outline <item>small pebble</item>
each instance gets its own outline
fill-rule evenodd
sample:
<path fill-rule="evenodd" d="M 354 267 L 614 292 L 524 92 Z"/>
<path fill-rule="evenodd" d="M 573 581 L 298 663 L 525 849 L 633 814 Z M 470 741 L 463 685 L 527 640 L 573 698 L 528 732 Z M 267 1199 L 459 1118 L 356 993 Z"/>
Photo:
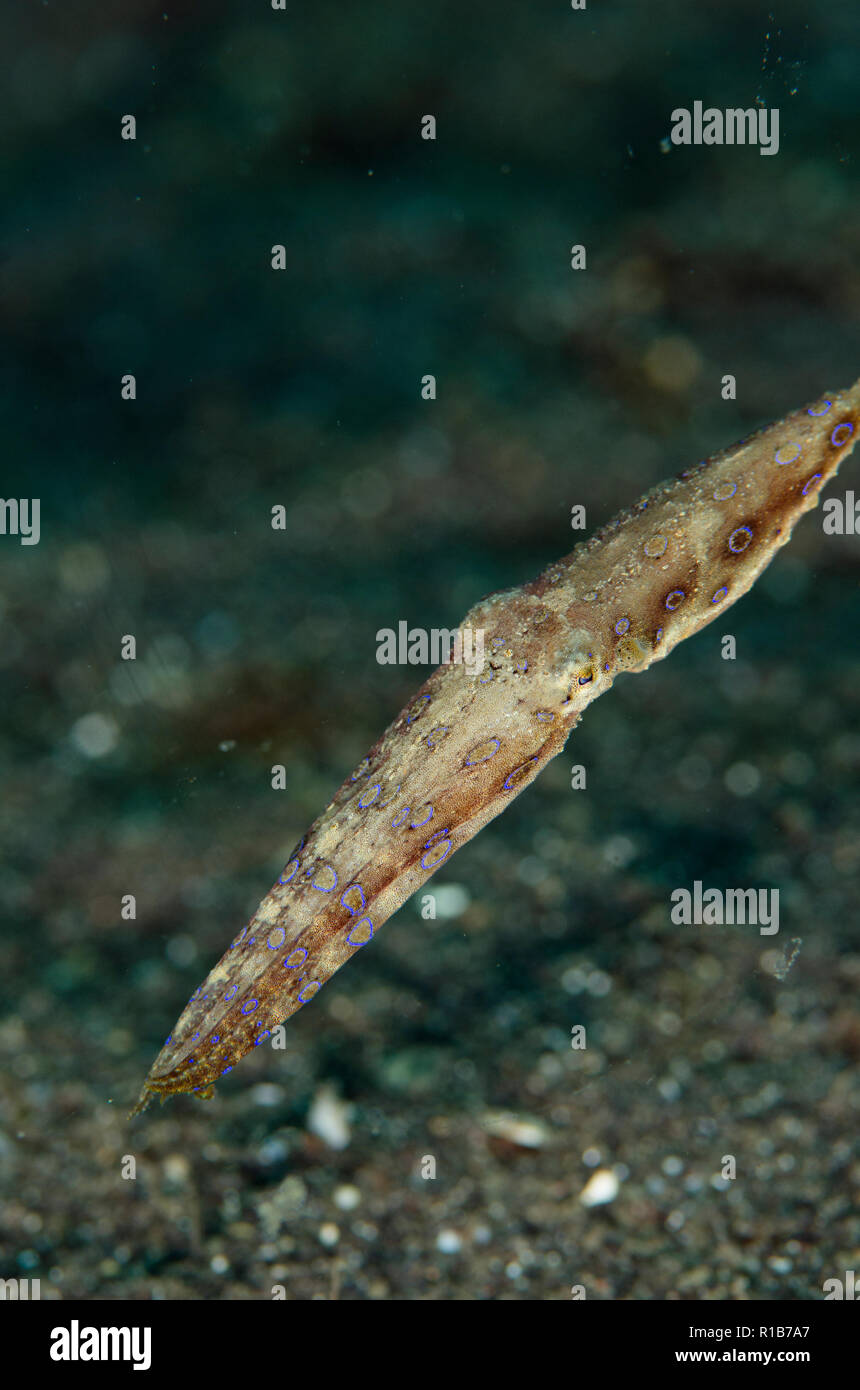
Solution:
<path fill-rule="evenodd" d="M 441 1252 L 445 1254 L 458 1254 L 462 1248 L 462 1241 L 459 1235 L 456 1231 L 450 1229 L 446 1229 L 439 1232 L 436 1239 L 436 1248 Z"/>
<path fill-rule="evenodd" d="M 517 1146 L 525 1148 L 540 1148 L 547 1142 L 548 1132 L 542 1122 L 506 1112 L 489 1112 L 483 1116 L 482 1123 L 486 1131 L 496 1137 L 502 1138 Z"/>
<path fill-rule="evenodd" d="M 619 1179 L 611 1169 L 598 1169 L 592 1175 L 579 1196 L 579 1201 L 586 1207 L 593 1207 L 610 1203 L 614 1200 L 618 1193 L 620 1186 Z"/>
<path fill-rule="evenodd" d="M 342 1211 L 351 1211 L 358 1207 L 361 1201 L 361 1194 L 358 1188 L 349 1184 L 342 1184 L 334 1191 L 334 1204 Z"/>
<path fill-rule="evenodd" d="M 346 1148 L 350 1143 L 351 1131 L 349 1122 L 353 1107 L 341 1099 L 333 1087 L 327 1084 L 320 1087 L 313 1098 L 307 1121 L 308 1130 L 322 1139 L 331 1148 L 337 1150 Z"/>

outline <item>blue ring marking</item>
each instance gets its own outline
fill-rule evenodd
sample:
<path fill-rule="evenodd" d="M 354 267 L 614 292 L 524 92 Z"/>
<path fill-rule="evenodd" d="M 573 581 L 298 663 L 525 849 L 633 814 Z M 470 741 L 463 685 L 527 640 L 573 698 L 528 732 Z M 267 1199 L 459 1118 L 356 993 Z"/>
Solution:
<path fill-rule="evenodd" d="M 362 798 L 367 793 L 363 793 L 358 803 L 360 809 L 367 809 L 374 803 L 381 794 L 381 784 L 375 784 L 373 790 L 375 791 L 376 795 L 372 797 L 370 801 L 366 802 Z"/>
<path fill-rule="evenodd" d="M 846 421 L 835 427 L 831 435 L 831 444 L 836 447 L 841 449 L 854 432 L 854 425 Z M 843 430 L 848 430 L 845 438 L 839 441 L 836 440 L 836 434 Z"/>
<path fill-rule="evenodd" d="M 500 637 L 496 637 L 498 638 L 493 638 L 491 643 L 493 651 L 497 651 L 500 647 L 504 646 L 507 639 Z"/>
<path fill-rule="evenodd" d="M 421 713 L 423 713 L 423 709 L 412 715 L 409 716 L 406 721 L 407 726 L 419 718 Z M 419 701 L 425 704 L 431 700 L 430 694 L 419 697 Z"/>
<path fill-rule="evenodd" d="M 726 597 L 728 591 L 726 586 L 721 586 L 714 594 L 710 602 L 714 604 L 719 602 Z"/>
<path fill-rule="evenodd" d="M 172 1035 L 168 1035 L 168 1036 L 165 1041 L 164 1046 L 167 1046 L 171 1043 L 172 1039 Z"/>
<path fill-rule="evenodd" d="M 396 788 L 394 793 L 384 802 L 380 802 L 380 809 L 383 809 L 389 805 L 394 799 L 400 791 L 402 784 L 398 784 L 397 788 Z"/>
<path fill-rule="evenodd" d="M 261 1033 L 255 1041 L 254 1044 L 255 1047 L 260 1045 L 266 1037 L 270 1036 L 270 1030 L 266 1029 L 265 1031 Z"/>
<path fill-rule="evenodd" d="M 650 537 L 643 545 L 644 552 L 648 558 L 660 558 L 667 551 L 669 542 L 666 535 L 662 533 L 657 533 Z"/>
<path fill-rule="evenodd" d="M 236 984 L 225 994 L 224 998 L 225 1002 L 229 1002 L 233 998 L 234 998 L 238 991 L 238 984 Z"/>
<path fill-rule="evenodd" d="M 425 741 L 430 750 L 436 746 L 431 740 L 434 734 L 439 733 L 443 735 L 450 730 L 450 726 L 436 726 L 426 737 Z"/>
<path fill-rule="evenodd" d="M 211 1039 L 210 1045 L 213 1046 L 217 1044 L 220 1040 L 220 1035 L 217 1035 Z"/>
<path fill-rule="evenodd" d="M 662 639 L 664 629 L 661 626 L 657 631 L 656 635 L 654 640 L 656 645 L 660 643 Z"/>
<path fill-rule="evenodd" d="M 285 929 L 280 926 L 275 928 L 274 928 L 267 938 L 267 947 L 271 950 L 278 950 L 284 944 L 285 938 Z M 272 944 L 272 937 L 279 931 L 282 939 L 275 945 Z"/>
<path fill-rule="evenodd" d="M 231 950 L 236 949 L 243 939 L 248 929 L 248 925 L 245 925 L 240 931 L 230 948 Z"/>
<path fill-rule="evenodd" d="M 198 1031 L 192 1036 L 191 1041 L 193 1042 L 198 1040 L 200 1036 L 200 1032 Z"/>
<path fill-rule="evenodd" d="M 495 748 L 488 754 L 484 757 L 477 759 L 473 759 L 467 756 L 464 766 L 473 766 L 478 765 L 494 757 L 500 746 L 500 739 L 494 737 L 485 741 L 495 743 Z M 482 745 L 480 744 L 475 746 L 479 749 Z M 473 748 L 472 752 L 476 751 Z"/>
<path fill-rule="evenodd" d="M 350 779 L 353 783 L 365 775 L 370 762 L 369 758 L 365 758 L 351 777 Z"/>
<path fill-rule="evenodd" d="M 684 592 L 678 589 L 670 592 L 665 599 L 665 607 L 668 611 L 672 612 L 676 610 L 684 600 L 686 596 Z"/>
<path fill-rule="evenodd" d="M 317 992 L 320 987 L 320 982 L 316 981 L 310 981 L 299 993 L 297 997 L 300 1003 L 308 1002 L 311 997 Z M 312 989 L 313 993 L 306 1000 L 303 996 L 308 989 Z"/>
<path fill-rule="evenodd" d="M 329 887 L 324 887 L 315 882 L 313 877 L 311 881 L 311 887 L 323 893 L 330 893 L 338 886 L 338 877 L 336 872 L 331 864 L 323 863 L 321 867 L 324 869 L 329 869 L 334 878 L 333 884 Z M 310 877 L 311 871 L 308 872 Z"/>
<path fill-rule="evenodd" d="M 526 658 L 521 664 L 514 668 L 523 672 L 523 673 L 527 672 L 528 668 L 528 662 Z"/>
<path fill-rule="evenodd" d="M 244 1016 L 255 1011 L 259 1004 L 259 1000 L 253 999 L 241 1007 L 241 1012 Z"/>
<path fill-rule="evenodd" d="M 407 806 L 402 810 L 400 814 L 392 823 L 392 828 L 398 828 L 405 820 L 411 812 L 411 807 Z"/>
<path fill-rule="evenodd" d="M 714 491 L 713 498 L 717 501 L 727 501 L 734 497 L 737 491 L 737 483 L 733 482 L 727 485 L 731 487 L 731 492 L 725 493 L 726 484 L 724 483 Z"/>
<path fill-rule="evenodd" d="M 740 553 L 747 548 L 753 538 L 753 534 L 751 528 L 747 526 L 741 526 L 733 531 L 728 541 L 728 548 L 734 553 Z M 735 544 L 736 538 L 746 536 L 747 537 L 743 545 Z"/>
<path fill-rule="evenodd" d="M 813 416 L 822 416 L 828 413 L 832 406 L 832 401 L 826 400 L 824 404 L 824 409 L 819 411 L 813 410 L 812 408 L 808 408 L 808 413 Z"/>
<path fill-rule="evenodd" d="M 616 622 L 614 630 L 617 635 L 622 636 L 629 630 L 630 624 L 629 618 L 625 617 Z"/>
<path fill-rule="evenodd" d="M 424 846 L 424 852 L 421 862 L 422 868 L 426 870 L 433 869 L 443 862 L 451 848 L 451 840 L 444 840 L 445 848 L 444 853 L 431 864 L 426 862 L 431 846 L 437 841 L 449 834 L 449 830 L 447 828 L 437 832 L 427 840 Z"/>
<path fill-rule="evenodd" d="M 299 947 L 294 949 L 284 961 L 284 969 L 290 969 L 298 968 L 306 959 L 308 954 L 307 949 Z M 293 958 L 298 952 L 302 952 L 300 960 L 293 961 Z"/>
<path fill-rule="evenodd" d="M 592 682 L 593 678 L 593 672 L 591 675 L 578 677 L 578 685 L 585 685 Z"/>
<path fill-rule="evenodd" d="M 233 1065 L 229 1065 L 224 1068 L 220 1074 L 222 1076 L 233 1070 Z"/>
<path fill-rule="evenodd" d="M 551 711 L 541 710 L 536 712 L 536 718 L 541 721 L 550 722 L 555 719 L 555 714 Z"/>
<path fill-rule="evenodd" d="M 410 823 L 412 829 L 421 828 L 428 823 L 433 817 L 434 812 L 432 806 L 430 806 L 430 813 L 425 820 L 417 823 L 415 822 Z"/>
<path fill-rule="evenodd" d="M 347 935 L 346 939 L 349 944 L 360 946 L 368 943 L 373 936 L 374 932 L 373 925 L 369 917 L 365 916 L 355 923 L 351 925 L 349 933 Z M 352 934 L 364 921 L 370 926 L 370 934 L 365 940 L 359 941 L 354 941 Z"/>
<path fill-rule="evenodd" d="M 800 455 L 802 451 L 801 446 L 794 441 L 789 446 L 780 446 L 775 453 L 775 460 L 778 465 L 785 466 L 795 461 Z M 780 458 L 783 447 L 795 447 L 796 453 L 790 458 Z"/>
<path fill-rule="evenodd" d="M 513 789 L 511 779 L 518 773 L 522 771 L 531 764 L 538 761 L 537 755 L 536 755 L 513 770 L 503 785 L 503 790 L 509 790 Z"/>
<path fill-rule="evenodd" d="M 486 678 L 482 677 L 478 683 L 490 683 L 494 677 L 494 673 L 491 667 L 489 674 Z"/>
<path fill-rule="evenodd" d="M 289 883 L 295 875 L 300 866 L 300 860 L 296 858 L 293 860 L 289 861 L 279 877 L 279 881 L 283 884 Z M 287 869 L 289 869 L 291 864 L 294 866 L 291 873 L 287 876 Z"/>
<path fill-rule="evenodd" d="M 806 496 L 809 488 L 811 487 L 814 482 L 821 479 L 823 475 L 820 473 L 816 473 L 809 479 L 802 490 L 802 495 Z"/>
<path fill-rule="evenodd" d="M 352 915 L 355 915 L 366 907 L 366 900 L 362 889 L 358 883 L 352 883 L 343 893 L 340 900 L 341 905 Z M 345 901 L 347 894 L 351 894 L 356 890 L 361 898 L 361 905 L 357 908 L 353 908 Z"/>

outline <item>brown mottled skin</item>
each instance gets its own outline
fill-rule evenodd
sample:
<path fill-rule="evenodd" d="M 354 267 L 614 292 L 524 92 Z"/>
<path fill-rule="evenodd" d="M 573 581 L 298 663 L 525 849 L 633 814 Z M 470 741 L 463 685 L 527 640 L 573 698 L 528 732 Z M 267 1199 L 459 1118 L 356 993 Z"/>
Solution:
<path fill-rule="evenodd" d="M 485 665 L 480 674 L 457 662 L 441 666 L 430 676 L 323 811 L 250 921 L 189 1002 L 146 1079 L 137 1111 L 153 1098 L 189 1090 L 208 1095 L 216 1079 L 311 997 L 433 872 L 524 789 L 562 748 L 586 706 L 610 687 L 619 671 L 640 672 L 720 614 L 750 588 L 853 447 L 860 421 L 860 381 L 847 391 L 823 398 L 651 490 L 634 506 L 524 587 L 494 594 L 475 605 L 460 626 L 485 630 Z"/>

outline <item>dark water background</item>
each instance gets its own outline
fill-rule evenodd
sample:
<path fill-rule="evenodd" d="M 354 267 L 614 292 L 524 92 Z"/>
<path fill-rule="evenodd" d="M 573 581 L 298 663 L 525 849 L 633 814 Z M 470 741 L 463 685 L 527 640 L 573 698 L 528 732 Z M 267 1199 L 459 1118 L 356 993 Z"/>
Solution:
<path fill-rule="evenodd" d="M 0 1276 L 41 1277 L 43 1298 L 267 1298 L 277 1282 L 294 1298 L 565 1299 L 581 1283 L 591 1298 L 812 1298 L 857 1261 L 859 767 L 858 537 L 825 537 L 816 513 L 732 615 L 593 707 L 562 758 L 430 882 L 448 913 L 426 922 L 411 901 L 287 1028 L 288 1050 L 247 1057 L 206 1105 L 184 1096 L 128 1125 L 125 1115 L 180 1008 L 265 892 L 293 844 L 427 672 L 376 664 L 376 630 L 398 624 L 453 627 L 480 594 L 522 582 L 571 547 L 570 506 L 586 504 L 591 529 L 655 482 L 859 374 L 858 14 L 855 3 L 690 5 L 438 4 L 149 4 L 4 5 L 0 241 L 4 497 L 41 497 L 40 545 L 0 536 L 0 809 L 2 916 L 0 943 Z M 693 882 L 780 889 L 781 935 L 671 925 L 668 893 Z M 674 107 L 778 106 L 781 149 L 663 148 Z M 595 1168 L 621 1178 L 615 1201 L 588 1209 L 579 1197 Z M 793 938 L 803 943 L 784 980 L 773 969 Z M 326 1142 L 320 1112 L 345 1127 L 342 1148 Z M 720 661 L 721 631 L 737 636 L 738 662 Z M 271 764 L 287 765 L 288 792 L 270 790 Z M 118 658 L 124 633 L 137 636 L 135 667 Z M 588 791 L 569 789 L 572 762 L 588 768 Z M 582 242 L 589 269 L 570 271 L 569 246 Z M 571 1051 L 570 1028 L 587 1024 L 588 1051 Z M 437 401 L 419 399 L 423 374 L 438 376 Z M 737 1157 L 737 1180 L 719 1184 L 724 1154 Z M 287 246 L 287 270 L 270 270 L 272 244 Z M 125 372 L 137 376 L 137 401 L 119 399 Z M 723 374 L 737 376 L 737 401 L 720 399 Z M 419 138 L 425 112 L 438 119 L 436 142 Z M 137 117 L 137 141 L 119 139 L 125 113 Z M 120 920 L 125 893 L 137 895 L 137 920 Z M 277 503 L 288 508 L 285 533 L 268 524 Z M 435 1181 L 417 1175 L 423 1155 L 436 1158 Z M 855 484 L 856 458 L 833 491 Z"/>

